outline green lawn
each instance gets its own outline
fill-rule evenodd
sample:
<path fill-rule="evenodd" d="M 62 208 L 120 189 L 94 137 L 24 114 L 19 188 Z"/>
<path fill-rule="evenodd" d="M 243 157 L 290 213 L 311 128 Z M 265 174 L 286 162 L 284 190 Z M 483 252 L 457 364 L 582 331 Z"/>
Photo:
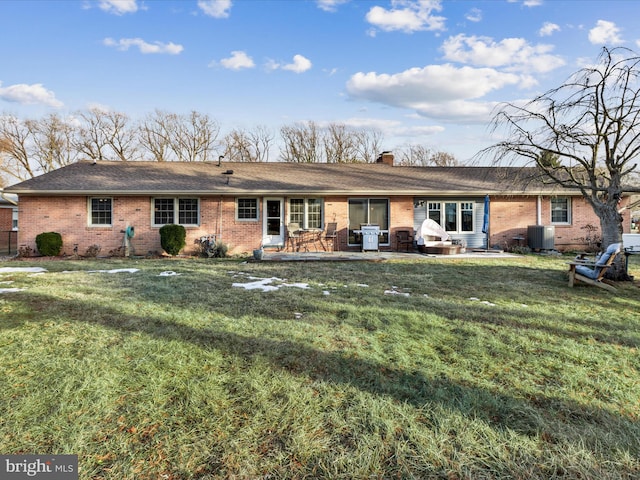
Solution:
<path fill-rule="evenodd" d="M 628 479 L 640 477 L 640 291 L 638 282 L 621 284 L 617 294 L 589 286 L 566 287 L 565 258 L 529 256 L 514 259 L 446 260 L 417 256 L 415 261 L 359 262 L 247 262 L 239 260 L 139 260 L 13 261 L 0 263 L 0 267 L 44 267 L 47 273 L 0 272 L 0 289 L 23 289 L 0 293 L 0 453 L 79 454 L 80 479 L 387 479 Z M 640 259 L 633 257 L 629 272 L 640 279 Z M 273 290 L 246 289 L 251 282 Z M 137 272 L 90 272 L 134 268 Z"/>

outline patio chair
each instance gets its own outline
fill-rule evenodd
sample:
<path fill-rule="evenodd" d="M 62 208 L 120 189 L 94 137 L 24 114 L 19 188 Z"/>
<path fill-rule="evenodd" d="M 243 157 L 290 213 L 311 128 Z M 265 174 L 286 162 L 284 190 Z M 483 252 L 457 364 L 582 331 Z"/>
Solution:
<path fill-rule="evenodd" d="M 327 223 L 325 229 L 324 234 L 322 238 L 327 241 L 327 243 L 331 242 L 331 251 L 335 251 L 335 245 L 337 237 L 337 222 L 333 222 L 331 223 Z M 322 246 L 326 251 L 326 248 L 323 242 L 321 242 Z"/>
<path fill-rule="evenodd" d="M 587 284 L 592 285 L 611 291 L 617 291 L 614 287 L 602 281 L 606 271 L 613 262 L 621 250 L 621 243 L 610 244 L 604 253 L 594 262 L 582 259 L 569 263 L 569 286 L 573 287 L 576 281 L 580 281 Z"/>
<path fill-rule="evenodd" d="M 299 223 L 293 222 L 287 225 L 287 240 L 291 247 L 291 251 L 296 251 L 299 249 L 300 233 L 300 227 Z"/>
<path fill-rule="evenodd" d="M 408 253 L 410 248 L 413 249 L 413 232 L 409 230 L 397 230 L 396 233 L 397 251 L 404 247 Z"/>

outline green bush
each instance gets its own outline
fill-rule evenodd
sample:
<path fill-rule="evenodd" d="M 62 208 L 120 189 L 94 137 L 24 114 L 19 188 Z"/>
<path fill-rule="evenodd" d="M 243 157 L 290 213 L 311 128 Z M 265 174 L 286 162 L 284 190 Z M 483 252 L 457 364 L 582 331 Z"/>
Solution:
<path fill-rule="evenodd" d="M 45 232 L 36 236 L 36 244 L 37 248 L 41 255 L 46 256 L 58 256 L 60 253 L 63 245 L 62 238 L 60 234 L 56 232 Z"/>
<path fill-rule="evenodd" d="M 186 230 L 182 225 L 168 224 L 160 228 L 159 232 L 161 237 L 161 245 L 164 251 L 170 255 L 175 256 L 186 246 Z"/>

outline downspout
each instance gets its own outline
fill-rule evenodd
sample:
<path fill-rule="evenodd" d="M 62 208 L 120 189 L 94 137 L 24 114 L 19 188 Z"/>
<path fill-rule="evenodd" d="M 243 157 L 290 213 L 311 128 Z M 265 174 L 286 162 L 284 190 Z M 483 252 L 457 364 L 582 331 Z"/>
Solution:
<path fill-rule="evenodd" d="M 223 206 L 223 197 L 221 194 L 219 198 L 218 215 L 218 221 L 217 230 L 216 228 L 218 235 L 217 240 L 221 241 L 222 239 L 222 226 L 223 214 L 222 210 Z"/>
<path fill-rule="evenodd" d="M 536 220 L 536 225 L 542 225 L 542 196 L 538 195 L 537 199 L 536 212 L 537 217 Z"/>

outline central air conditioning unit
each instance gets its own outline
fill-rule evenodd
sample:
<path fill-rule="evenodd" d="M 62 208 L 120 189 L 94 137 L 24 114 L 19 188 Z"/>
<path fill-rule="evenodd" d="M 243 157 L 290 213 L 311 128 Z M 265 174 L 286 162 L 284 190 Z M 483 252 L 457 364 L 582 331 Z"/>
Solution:
<path fill-rule="evenodd" d="M 528 245 L 532 250 L 551 250 L 555 249 L 555 226 L 531 225 L 527 229 Z"/>

